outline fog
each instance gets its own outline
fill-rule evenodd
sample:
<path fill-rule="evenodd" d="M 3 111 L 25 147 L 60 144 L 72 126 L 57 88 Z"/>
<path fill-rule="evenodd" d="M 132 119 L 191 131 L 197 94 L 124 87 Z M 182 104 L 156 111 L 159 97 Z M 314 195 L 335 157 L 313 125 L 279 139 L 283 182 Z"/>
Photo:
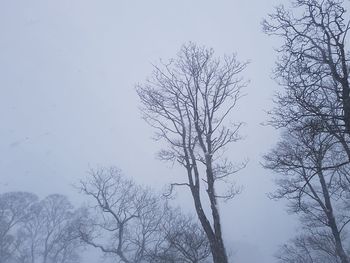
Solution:
<path fill-rule="evenodd" d="M 233 161 L 249 160 L 247 167 L 235 176 L 236 183 L 243 186 L 243 192 L 231 201 L 219 204 L 222 214 L 224 234 L 228 249 L 236 262 L 253 263 L 274 263 L 273 255 L 280 245 L 291 237 L 295 230 L 297 221 L 285 212 L 285 203 L 270 200 L 266 194 L 274 190 L 273 175 L 260 165 L 262 155 L 272 148 L 278 137 L 278 133 L 270 127 L 260 125 L 268 119 L 266 112 L 272 107 L 271 98 L 279 86 L 270 78 L 275 59 L 274 49 L 279 43 L 263 34 L 260 23 L 275 6 L 283 1 L 262 1 L 224 0 L 216 2 L 210 1 L 163 1 L 159 0 L 139 1 L 108 0 L 104 1 L 80 0 L 42 1 L 0 1 L 0 157 L 0 192 L 17 191 L 31 191 L 42 197 L 52 193 L 66 194 L 75 205 L 83 204 L 85 200 L 73 186 L 85 177 L 89 168 L 115 165 L 138 183 L 151 186 L 161 191 L 165 185 L 185 176 L 183 169 L 160 161 L 156 158 L 157 151 L 162 148 L 162 143 L 152 140 L 153 131 L 141 118 L 135 84 L 143 82 L 152 71 L 152 64 L 175 56 L 182 44 L 190 41 L 213 48 L 217 55 L 236 53 L 239 59 L 251 61 L 243 75 L 251 81 L 244 91 L 245 95 L 240 101 L 231 118 L 246 123 L 240 132 L 245 139 L 230 146 L 228 152 Z M 189 211 L 193 211 L 192 200 L 188 192 L 179 189 L 174 202 Z M 97 254 L 84 259 L 85 263 L 100 262 Z M 87 254 L 96 254 L 90 248 Z"/>

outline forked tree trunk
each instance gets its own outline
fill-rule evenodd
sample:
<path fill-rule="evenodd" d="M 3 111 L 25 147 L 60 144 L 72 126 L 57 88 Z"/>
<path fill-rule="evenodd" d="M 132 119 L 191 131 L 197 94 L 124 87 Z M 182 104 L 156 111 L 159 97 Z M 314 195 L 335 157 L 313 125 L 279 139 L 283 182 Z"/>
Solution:
<path fill-rule="evenodd" d="M 191 189 L 192 195 L 193 196 L 196 210 L 199 220 L 208 238 L 212 255 L 214 263 L 228 263 L 228 260 L 226 252 L 222 238 L 222 236 L 217 233 L 214 232 L 205 214 L 202 207 L 199 194 L 196 189 Z M 219 217 L 215 219 L 212 220 L 216 221 L 215 225 L 220 225 L 220 222 L 217 221 L 221 219 Z"/>

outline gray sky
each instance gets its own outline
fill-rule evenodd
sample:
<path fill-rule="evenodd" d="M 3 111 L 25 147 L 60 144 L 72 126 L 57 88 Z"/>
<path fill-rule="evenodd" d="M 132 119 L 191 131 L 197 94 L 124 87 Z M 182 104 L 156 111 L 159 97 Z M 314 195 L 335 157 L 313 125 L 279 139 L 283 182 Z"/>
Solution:
<path fill-rule="evenodd" d="M 267 199 L 266 193 L 273 189 L 272 175 L 260 167 L 261 156 L 271 148 L 276 141 L 277 133 L 270 128 L 259 125 L 268 118 L 263 111 L 270 108 L 272 94 L 278 87 L 270 78 L 275 56 L 272 48 L 279 43 L 261 33 L 260 21 L 275 5 L 285 1 L 269 0 L 221 0 L 217 1 L 187 0 L 168 1 L 164 0 L 135 1 L 129 0 L 62 0 L 58 1 L 36 0 L 0 0 L 0 170 L 0 192 L 16 190 L 32 191 L 42 196 L 55 192 L 67 194 L 71 199 L 82 201 L 71 185 L 84 176 L 89 167 L 116 165 L 135 180 L 158 188 L 182 176 L 183 170 L 156 160 L 155 155 L 161 145 L 152 141 L 152 131 L 140 117 L 134 84 L 141 82 L 150 74 L 152 62 L 173 57 L 183 43 L 191 41 L 214 48 L 218 55 L 236 52 L 241 60 L 252 60 L 245 74 L 251 81 L 233 118 L 247 123 L 242 130 L 245 140 L 230 146 L 229 157 L 235 162 L 249 157 L 249 166 L 237 176 L 237 183 L 244 186 L 244 192 L 233 201 L 221 205 L 226 240 L 236 262 L 245 263 L 270 263 L 274 261 L 272 256 L 280 244 L 292 236 L 295 226 L 294 218 L 286 215 L 284 205 Z M 177 201 L 186 209 L 192 208 L 188 194 L 179 192 Z"/>

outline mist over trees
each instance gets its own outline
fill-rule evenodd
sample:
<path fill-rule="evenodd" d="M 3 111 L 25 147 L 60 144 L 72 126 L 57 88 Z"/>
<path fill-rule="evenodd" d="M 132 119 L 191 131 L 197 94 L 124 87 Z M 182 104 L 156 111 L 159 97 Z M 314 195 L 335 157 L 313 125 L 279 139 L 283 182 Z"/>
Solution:
<path fill-rule="evenodd" d="M 56 194 L 50 195 L 40 201 L 34 194 L 25 192 L 8 192 L 0 195 L 0 220 L 1 224 L 0 241 L 0 253 L 1 262 L 8 263 L 72 263 L 79 262 L 80 239 L 78 233 L 78 229 L 80 218 L 80 212 L 74 209 L 72 205 L 65 196 Z"/>
<path fill-rule="evenodd" d="M 136 78 L 135 96 L 139 99 L 140 115 L 155 133 L 155 144 L 162 146 L 157 158 L 181 169 L 177 179 L 170 184 L 167 192 L 161 192 L 148 185 L 140 185 L 115 166 L 94 168 L 72 188 L 84 199 L 83 204 L 75 205 L 63 194 L 51 194 L 42 198 L 33 193 L 17 191 L 0 193 L 0 263 L 82 263 L 85 250 L 101 253 L 103 262 L 141 263 L 240 263 L 226 253 L 232 247 L 225 238 L 225 232 L 231 226 L 223 224 L 222 201 L 229 201 L 241 192 L 241 188 L 236 186 L 234 176 L 247 166 L 244 156 L 235 157 L 228 154 L 242 138 L 240 131 L 245 118 L 238 120 L 233 118 L 243 94 L 255 91 L 242 92 L 248 83 L 244 76 L 249 63 L 238 59 L 236 54 L 218 56 L 214 49 L 187 41 L 171 59 L 152 64 L 153 70 L 145 81 Z M 272 100 L 274 106 L 268 113 L 268 120 L 260 120 L 281 132 L 278 142 L 262 156 L 262 166 L 273 174 L 276 190 L 268 194 L 270 199 L 287 201 L 286 211 L 298 217 L 297 233 L 276 250 L 275 261 L 281 263 L 350 263 L 350 52 L 349 43 L 350 17 L 347 10 L 350 2 L 343 0 L 287 0 L 273 10 L 262 23 L 264 33 L 280 41 L 276 51 L 277 59 L 273 74 L 279 88 Z M 193 214 L 184 212 L 180 207 L 175 206 L 170 198 L 180 187 L 190 192 Z M 233 215 L 228 224 L 237 225 Z M 16 146 L 20 141 L 11 144 Z"/>
<path fill-rule="evenodd" d="M 131 180 L 122 175 L 120 170 L 114 167 L 91 170 L 85 180 L 82 180 L 78 188 L 81 193 L 91 199 L 88 205 L 75 209 L 66 196 L 55 194 L 50 195 L 41 200 L 34 194 L 25 192 L 9 192 L 0 195 L 0 218 L 1 222 L 0 243 L 0 263 L 75 263 L 82 262 L 81 255 L 88 247 L 100 250 L 105 258 L 113 262 L 136 263 L 154 262 L 204 263 L 210 262 L 211 255 L 209 242 L 203 230 L 192 216 L 183 213 L 180 209 L 170 206 L 161 194 L 157 194 L 152 189 L 140 186 Z"/>

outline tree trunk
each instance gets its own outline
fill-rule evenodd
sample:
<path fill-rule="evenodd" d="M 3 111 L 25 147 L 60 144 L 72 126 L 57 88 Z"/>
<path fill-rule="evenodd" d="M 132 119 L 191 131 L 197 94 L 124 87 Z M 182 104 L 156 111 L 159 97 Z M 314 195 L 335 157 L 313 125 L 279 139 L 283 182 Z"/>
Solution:
<path fill-rule="evenodd" d="M 195 187 L 191 187 L 191 191 L 194 201 L 197 215 L 202 226 L 208 238 L 212 255 L 214 263 L 228 263 L 228 260 L 225 248 L 222 239 L 221 235 L 217 235 L 213 230 L 203 210 L 200 199 L 199 190 L 194 186 Z M 217 218 L 213 220 L 217 222 Z"/>
<path fill-rule="evenodd" d="M 319 179 L 322 189 L 323 194 L 325 201 L 326 211 L 325 211 L 328 221 L 329 226 L 331 229 L 333 237 L 334 237 L 336 249 L 336 253 L 340 259 L 342 263 L 350 263 L 347 255 L 343 247 L 341 239 L 340 234 L 335 217 L 334 216 L 332 204 L 329 193 L 328 188 L 323 175 L 322 171 L 320 170 L 318 174 L 319 175 Z"/>
<path fill-rule="evenodd" d="M 216 197 L 215 195 L 214 182 L 212 172 L 210 168 L 207 172 L 212 176 L 207 176 L 208 182 L 208 188 L 207 192 L 210 200 L 212 215 L 213 219 L 215 242 L 215 250 L 217 253 L 217 260 L 216 262 L 214 258 L 214 262 L 220 263 L 224 263 L 228 262 L 226 251 L 223 240 L 222 235 L 220 215 L 218 210 Z"/>

